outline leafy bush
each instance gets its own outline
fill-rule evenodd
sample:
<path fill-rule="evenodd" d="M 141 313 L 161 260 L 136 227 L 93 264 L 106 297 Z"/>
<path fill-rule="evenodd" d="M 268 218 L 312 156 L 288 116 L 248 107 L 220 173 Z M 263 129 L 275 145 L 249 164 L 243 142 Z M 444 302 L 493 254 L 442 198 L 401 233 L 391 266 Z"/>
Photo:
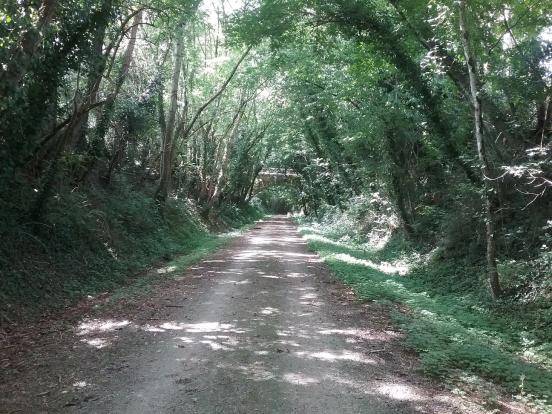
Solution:
<path fill-rule="evenodd" d="M 254 220 L 260 219 L 263 215 L 262 211 L 258 208 L 250 205 L 243 206 L 231 205 L 224 205 L 218 212 L 218 219 L 225 225 L 229 227 L 240 227 Z"/>
<path fill-rule="evenodd" d="M 377 249 L 385 244 L 395 232 L 398 226 L 398 219 L 389 201 L 377 192 L 370 195 L 362 195 L 351 198 L 344 208 L 340 209 L 336 206 L 325 205 L 320 209 L 319 220 L 310 224 L 324 229 L 324 233 L 338 240 L 347 241 L 353 241 L 358 244 L 364 244 L 373 249 Z M 303 222 L 308 222 L 310 218 L 304 218 Z"/>

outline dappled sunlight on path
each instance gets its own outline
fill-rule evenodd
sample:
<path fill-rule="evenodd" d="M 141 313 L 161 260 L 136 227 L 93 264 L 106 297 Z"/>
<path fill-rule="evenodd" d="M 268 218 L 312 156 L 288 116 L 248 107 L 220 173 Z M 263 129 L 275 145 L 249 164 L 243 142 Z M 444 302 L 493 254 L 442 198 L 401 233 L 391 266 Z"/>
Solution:
<path fill-rule="evenodd" d="M 318 256 L 308 251 L 305 241 L 286 218 L 274 217 L 263 221 L 252 231 L 229 244 L 225 249 L 196 265 L 174 285 L 174 289 L 151 299 L 151 307 L 118 318 L 114 316 L 84 318 L 74 325 L 75 342 L 70 353 L 59 357 L 71 361 L 74 370 L 70 384 L 65 390 L 68 407 L 80 412 L 148 413 L 153 412 L 220 413 L 421 413 L 474 412 L 414 375 L 415 359 L 403 352 L 397 340 L 401 336 L 390 327 L 384 311 L 375 305 L 353 304 L 351 292 L 335 282 Z"/>

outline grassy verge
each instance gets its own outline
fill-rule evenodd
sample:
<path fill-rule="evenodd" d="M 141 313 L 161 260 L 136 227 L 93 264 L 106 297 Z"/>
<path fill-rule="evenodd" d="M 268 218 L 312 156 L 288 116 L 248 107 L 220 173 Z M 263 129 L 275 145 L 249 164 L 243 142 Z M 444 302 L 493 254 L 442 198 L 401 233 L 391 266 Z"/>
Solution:
<path fill-rule="evenodd" d="M 256 214 L 248 217 L 242 215 L 242 220 L 236 224 L 233 230 L 219 234 L 207 233 L 196 239 L 196 246 L 168 261 L 159 266 L 155 269 L 145 272 L 139 276 L 132 279 L 129 284 L 115 289 L 112 295 L 113 300 L 127 298 L 142 293 L 150 287 L 168 278 L 173 278 L 177 276 L 194 264 L 200 261 L 213 252 L 219 249 L 236 237 L 241 235 L 255 225 L 256 220 L 260 219 L 260 215 Z"/>
<path fill-rule="evenodd" d="M 145 268 L 157 263 L 170 261 L 178 256 L 182 266 L 186 260 L 193 261 L 224 243 L 225 238 L 212 233 L 194 205 L 186 200 L 170 200 L 161 211 L 152 198 L 122 183 L 108 190 L 98 190 L 91 192 L 62 193 L 48 204 L 48 213 L 41 224 L 33 223 L 25 224 L 0 220 L 2 239 L 0 246 L 0 323 L 14 321 L 23 315 L 31 316 L 45 309 L 68 305 L 85 296 L 106 292 L 113 292 L 124 286 L 145 284 L 147 279 L 141 276 Z M 259 218 L 260 212 L 251 208 L 226 207 L 220 213 L 217 228 L 238 228 Z"/>
<path fill-rule="evenodd" d="M 552 328 L 550 324 L 550 308 L 530 308 L 508 301 L 493 303 L 472 288 L 474 284 L 484 285 L 479 268 L 460 262 L 440 262 L 436 260 L 422 260 L 419 255 L 405 253 L 404 244 L 392 242 L 379 251 L 373 251 L 349 242 L 339 242 L 317 227 L 302 226 L 301 231 L 309 240 L 310 247 L 319 253 L 338 278 L 352 287 L 359 299 L 382 302 L 390 306 L 394 320 L 406 334 L 407 345 L 420 354 L 421 368 L 427 374 L 441 378 L 460 392 L 468 390 L 484 391 L 492 406 L 496 386 L 544 412 L 552 412 Z M 396 304 L 406 305 L 406 311 L 398 311 Z"/>

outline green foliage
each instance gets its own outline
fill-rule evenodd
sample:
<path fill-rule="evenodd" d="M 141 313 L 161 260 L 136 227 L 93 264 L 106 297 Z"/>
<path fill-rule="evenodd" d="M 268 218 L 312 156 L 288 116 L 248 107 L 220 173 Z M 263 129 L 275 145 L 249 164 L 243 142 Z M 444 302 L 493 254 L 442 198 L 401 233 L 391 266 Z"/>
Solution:
<path fill-rule="evenodd" d="M 321 255 L 339 279 L 350 285 L 360 299 L 386 303 L 406 305 L 406 309 L 392 306 L 395 321 L 406 334 L 406 343 L 421 355 L 421 369 L 428 374 L 438 376 L 458 385 L 468 381 L 475 376 L 498 383 L 515 395 L 549 410 L 552 386 L 552 364 L 551 351 L 552 327 L 548 321 L 552 310 L 550 303 L 537 306 L 527 306 L 508 300 L 491 303 L 485 290 L 481 289 L 483 274 L 481 268 L 461 259 L 442 261 L 436 258 L 421 260 L 419 256 L 410 254 L 412 247 L 392 240 L 381 250 L 375 251 L 353 242 L 336 241 L 330 232 L 322 231 L 327 228 L 309 225 L 301 229 L 303 233 L 311 236 L 310 247 Z M 404 275 L 382 271 L 380 265 L 388 263 L 387 271 L 406 263 L 411 269 Z"/>
<path fill-rule="evenodd" d="M 246 224 L 261 214 L 245 203 L 268 150 L 266 108 L 256 96 L 264 75 L 251 64 L 245 76 L 238 71 L 234 80 L 210 105 L 208 100 L 225 81 L 235 62 L 234 53 L 223 44 L 220 29 L 224 15 L 215 29 L 204 12 L 198 12 L 199 1 L 149 0 L 139 4 L 122 0 L 62 1 L 8 2 L 0 6 L 0 229 L 3 238 L 0 247 L 0 315 L 14 313 L 20 308 L 55 304 L 125 284 L 133 274 L 157 261 L 217 244 L 206 226 L 223 230 Z M 183 60 L 187 70 L 182 71 L 177 101 L 171 106 L 171 82 L 176 65 L 174 32 L 185 32 Z M 174 185 L 167 192 L 167 202 L 160 206 L 151 196 L 164 164 Z M 173 157 L 163 158 L 170 151 L 160 146 L 173 111 Z M 198 116 L 196 125 L 186 125 L 195 112 Z"/>
<path fill-rule="evenodd" d="M 300 194 L 296 188 L 286 185 L 274 185 L 258 193 L 252 201 L 253 204 L 257 204 L 261 209 L 269 213 L 276 214 L 284 214 L 300 210 L 301 206 Z"/>
<path fill-rule="evenodd" d="M 259 209 L 252 205 L 239 206 L 228 204 L 222 207 L 222 209 L 217 212 L 217 219 L 226 226 L 230 228 L 235 228 L 243 226 L 254 220 L 257 220 L 263 217 L 264 213 Z"/>
<path fill-rule="evenodd" d="M 211 250 L 223 239 L 210 233 L 206 224 L 201 220 L 196 208 L 190 201 L 171 201 L 165 206 L 161 215 L 155 201 L 144 193 L 132 190 L 127 183 L 119 182 L 107 191 L 98 189 L 88 192 L 62 193 L 53 198 L 48 206 L 48 214 L 37 231 L 32 225 L 6 228 L 0 253 L 0 261 L 3 265 L 0 289 L 2 293 L 2 314 L 9 315 L 22 309 L 30 310 L 60 304 L 88 295 L 111 290 L 132 280 L 134 274 L 159 261 L 165 261 L 176 256 L 197 257 L 198 252 Z M 259 217 L 259 212 L 252 208 L 241 209 L 231 208 L 221 214 L 225 227 L 240 227 Z"/>
<path fill-rule="evenodd" d="M 280 213 L 299 211 L 319 222 L 311 235 L 334 269 L 365 298 L 406 303 L 413 314 L 397 316 L 428 372 L 447 376 L 457 369 L 502 382 L 510 389 L 542 395 L 550 385 L 548 373 L 552 286 L 551 223 L 552 125 L 550 83 L 552 13 L 540 0 L 490 2 L 482 0 L 466 1 L 466 22 L 481 88 L 475 93 L 481 100 L 484 148 L 489 172 L 483 177 L 473 132 L 472 102 L 457 0 L 263 0 L 248 2 L 230 16 L 220 9 L 214 25 L 196 0 L 144 0 L 142 21 L 134 26 L 138 4 L 121 0 L 8 2 L 0 6 L 0 232 L 1 302 L 32 305 L 56 302 L 123 285 L 133 273 L 158 260 L 216 245 L 199 216 L 224 229 L 245 224 L 265 210 Z M 502 300 L 490 304 L 482 268 L 489 240 L 496 240 L 498 267 L 504 293 Z M 295 178 L 287 184 L 273 183 L 254 197 L 262 172 L 273 170 L 290 172 Z M 418 263 L 404 279 L 382 273 L 380 261 L 405 270 L 409 261 Z M 243 48 L 254 45 L 236 72 L 231 72 Z M 486 224 L 495 221 L 494 237 L 486 237 Z M 496 201 L 485 214 L 484 199 Z M 41 4 L 57 6 L 50 16 Z M 151 198 L 157 184 L 160 205 Z M 430 251 L 433 262 L 420 265 Z"/>

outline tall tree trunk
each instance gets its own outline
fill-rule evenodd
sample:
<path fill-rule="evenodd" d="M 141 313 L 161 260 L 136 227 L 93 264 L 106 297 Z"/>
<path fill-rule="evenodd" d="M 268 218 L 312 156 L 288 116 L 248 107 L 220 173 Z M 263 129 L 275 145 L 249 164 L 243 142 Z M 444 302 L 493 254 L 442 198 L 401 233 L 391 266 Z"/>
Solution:
<path fill-rule="evenodd" d="M 407 158 L 404 153 L 404 142 L 398 141 L 392 125 L 388 125 L 385 135 L 387 139 L 387 147 L 388 155 L 392 165 L 390 173 L 391 177 L 391 187 L 396 199 L 396 203 L 401 223 L 408 237 L 414 236 L 414 209 L 408 204 L 409 196 L 409 190 L 407 184 L 409 179 L 408 174 Z"/>
<path fill-rule="evenodd" d="M 255 169 L 245 193 L 245 197 L 243 198 L 243 202 L 245 203 L 250 201 L 253 196 L 254 187 L 258 176 L 263 168 L 262 164 Z"/>
<path fill-rule="evenodd" d="M 104 143 L 114 110 L 116 99 L 126 79 L 131 66 L 137 37 L 138 30 L 142 20 L 142 11 L 139 11 L 134 18 L 132 24 L 129 35 L 129 42 L 122 59 L 122 66 L 115 80 L 115 87 L 113 91 L 109 96 L 103 108 L 100 119 L 97 126 L 94 139 L 98 142 Z M 105 184 L 109 184 L 111 180 L 113 172 L 124 153 L 126 146 L 126 140 L 129 138 L 125 136 L 121 138 L 121 142 L 115 142 L 113 146 L 113 154 L 107 172 L 103 173 L 101 177 Z"/>
<path fill-rule="evenodd" d="M 139 11 L 134 18 L 132 24 L 129 34 L 129 41 L 122 59 L 122 66 L 115 80 L 115 87 L 113 91 L 109 96 L 103 108 L 101 117 L 98 123 L 96 134 L 96 139 L 103 141 L 108 131 L 116 99 L 126 79 L 131 66 L 137 37 L 138 30 L 142 20 L 142 11 Z"/>
<path fill-rule="evenodd" d="M 171 85 L 170 103 L 168 115 L 164 127 L 164 133 L 162 137 L 160 168 L 160 177 L 156 194 L 156 199 L 161 203 L 165 202 L 170 191 L 172 177 L 174 146 L 176 123 L 176 118 L 178 106 L 178 95 L 180 79 L 184 50 L 183 24 L 181 22 L 176 39 L 175 61 Z"/>
<path fill-rule="evenodd" d="M 223 94 L 226 89 L 235 75 L 239 67 L 251 50 L 252 46 L 249 46 L 239 59 L 226 79 L 220 87 L 204 104 L 199 107 L 185 127 L 183 122 L 176 126 L 176 117 L 179 75 L 181 70 L 181 63 L 184 45 L 181 33 L 177 39 L 177 44 L 176 49 L 177 60 L 173 74 L 171 94 L 171 105 L 169 111 L 168 118 L 165 124 L 165 135 L 163 133 L 160 178 L 158 188 L 156 192 L 156 199 L 160 202 L 164 202 L 168 196 L 170 188 L 173 164 L 174 146 L 174 141 L 179 135 L 185 139 L 190 136 L 193 128 L 204 110 Z M 178 63 L 178 57 L 180 53 L 180 63 Z"/>
<path fill-rule="evenodd" d="M 217 156 L 215 168 L 216 175 L 213 188 L 213 192 L 209 200 L 209 207 L 216 205 L 220 200 L 222 188 L 223 188 L 228 179 L 227 174 L 228 165 L 230 160 L 230 150 L 232 145 L 235 140 L 241 121 L 245 111 L 245 108 L 249 101 L 249 99 L 242 97 L 238 108 L 232 120 L 226 129 L 220 140 L 220 155 L 217 150 Z"/>
<path fill-rule="evenodd" d="M 471 43 L 469 29 L 467 22 L 467 9 L 465 0 L 460 0 L 459 5 L 459 21 L 461 34 L 465 57 L 468 69 L 470 91 L 474 117 L 475 136 L 476 140 L 478 156 L 483 180 L 484 190 L 485 210 L 486 232 L 486 254 L 488 278 L 492 296 L 497 299 L 501 294 L 501 290 L 498 273 L 496 256 L 497 254 L 495 234 L 496 230 L 495 225 L 496 221 L 495 214 L 497 207 L 496 194 L 496 190 L 490 181 L 491 173 L 491 167 L 486 153 L 485 144 L 483 138 L 483 117 L 479 92 L 479 82 L 475 54 L 472 48 Z"/>
<path fill-rule="evenodd" d="M 113 4 L 113 0 L 104 0 L 99 18 L 100 20 L 94 33 L 92 50 L 93 54 L 88 75 L 86 92 L 81 106 L 86 107 L 92 105 L 98 101 L 98 94 L 106 66 L 107 62 L 108 56 L 104 54 L 103 50 Z M 89 115 L 90 110 L 80 112 L 76 112 L 77 117 L 72 123 L 72 128 L 68 129 L 67 133 L 70 137 L 70 148 L 76 149 L 84 147 L 88 126 Z M 97 153 L 101 150 L 97 142 L 90 142 L 91 146 L 92 152 Z"/>
<path fill-rule="evenodd" d="M 68 139 L 72 138 L 74 142 L 78 136 L 84 136 L 88 120 L 88 111 L 82 111 L 81 107 L 91 105 L 97 101 L 96 97 L 99 89 L 100 84 L 105 67 L 105 57 L 102 51 L 110 16 L 112 11 L 113 4 L 113 0 L 103 0 L 99 23 L 94 34 L 93 49 L 95 53 L 88 76 L 87 91 L 84 101 L 74 113 L 74 115 L 69 121 L 66 128 L 61 130 L 59 134 L 53 134 L 57 141 L 53 147 L 50 159 L 50 164 L 45 174 L 46 178 L 41 189 L 37 194 L 35 199 L 30 209 L 30 215 L 32 220 L 36 222 L 40 221 L 44 213 L 46 203 L 51 195 L 52 189 L 56 179 L 59 168 L 59 162 Z M 45 148 L 47 154 L 49 148 Z M 53 3 L 50 7 L 54 7 Z"/>

